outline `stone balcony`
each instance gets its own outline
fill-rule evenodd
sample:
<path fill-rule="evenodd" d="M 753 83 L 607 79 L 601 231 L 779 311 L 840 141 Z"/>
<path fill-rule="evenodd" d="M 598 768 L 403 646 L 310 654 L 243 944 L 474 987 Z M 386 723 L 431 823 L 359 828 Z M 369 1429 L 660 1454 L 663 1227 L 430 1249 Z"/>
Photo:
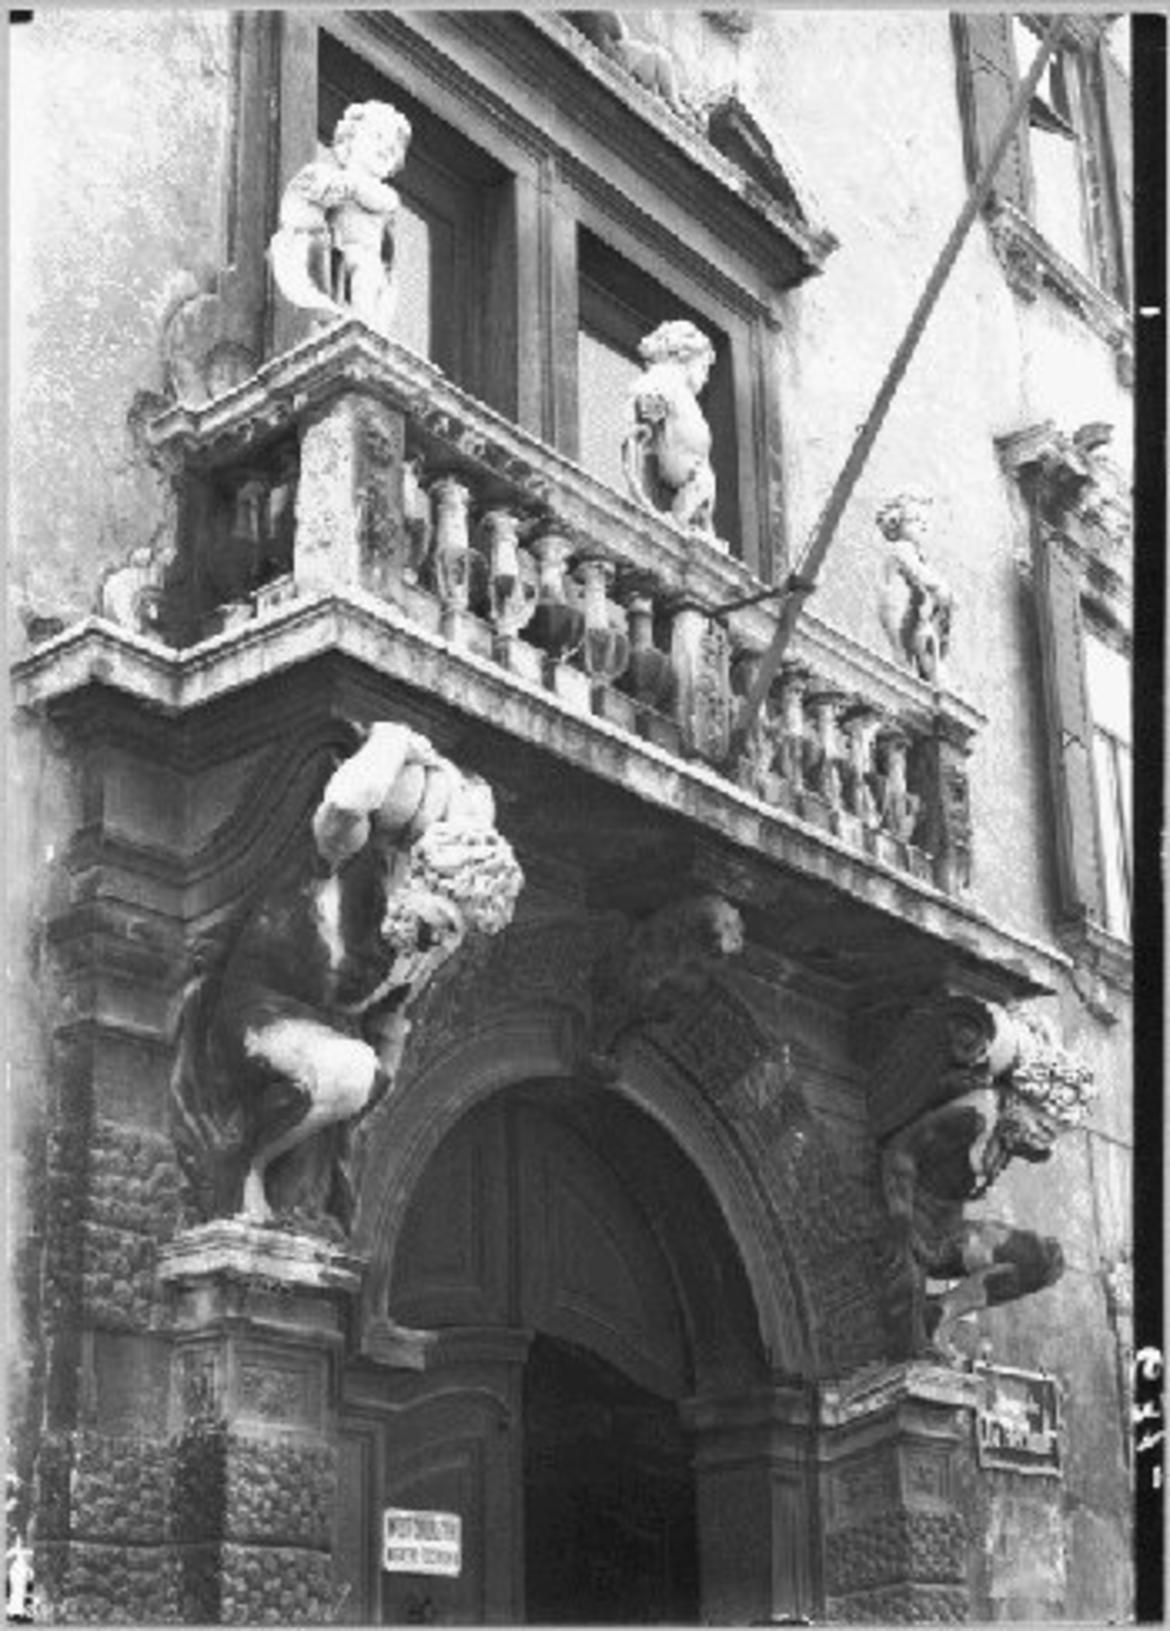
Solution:
<path fill-rule="evenodd" d="M 757 729 L 745 740 L 736 724 L 755 664 L 771 639 L 776 612 L 767 604 L 720 610 L 764 587 L 731 554 L 676 529 L 459 389 L 426 360 L 350 321 L 337 324 L 272 361 L 244 383 L 201 406 L 172 406 L 149 429 L 181 495 L 178 540 L 165 559 L 125 567 L 126 585 L 107 580 L 102 617 L 70 629 L 17 664 L 18 700 L 36 706 L 100 680 L 168 712 L 182 713 L 332 648 L 413 687 L 809 875 L 1018 973 L 1052 951 L 992 928 L 973 900 L 966 758 L 983 716 L 956 695 L 931 686 L 806 610 Z"/>

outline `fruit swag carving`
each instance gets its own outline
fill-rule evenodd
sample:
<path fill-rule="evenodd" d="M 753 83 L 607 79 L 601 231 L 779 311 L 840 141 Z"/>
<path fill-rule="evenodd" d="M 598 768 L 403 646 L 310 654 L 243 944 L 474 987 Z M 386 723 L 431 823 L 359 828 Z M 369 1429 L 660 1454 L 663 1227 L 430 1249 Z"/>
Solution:
<path fill-rule="evenodd" d="M 509 845 L 495 828 L 494 798 L 485 781 L 461 773 L 422 736 L 401 725 L 379 722 L 328 782 L 297 854 L 239 908 L 205 954 L 182 996 L 172 1091 L 175 1141 L 194 1211 L 203 1219 L 241 1213 L 252 1221 L 285 1220 L 333 1234 L 349 1232 L 353 1203 L 347 1162 L 350 1130 L 395 1086 L 415 1002 L 470 933 L 496 934 L 509 923 L 524 879 Z"/>

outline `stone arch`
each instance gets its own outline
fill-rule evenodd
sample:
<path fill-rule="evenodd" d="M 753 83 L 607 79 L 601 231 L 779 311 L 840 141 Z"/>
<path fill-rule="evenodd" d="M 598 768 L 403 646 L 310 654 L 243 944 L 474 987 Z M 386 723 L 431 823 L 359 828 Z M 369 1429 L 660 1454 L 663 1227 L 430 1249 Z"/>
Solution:
<path fill-rule="evenodd" d="M 388 1305 L 393 1253 L 412 1195 L 438 1146 L 468 1111 L 503 1088 L 540 1078 L 570 1079 L 581 1070 L 587 1015 L 570 1002 L 547 1000 L 470 1011 L 463 1035 L 409 1076 L 372 1125 L 354 1166 L 358 1200 L 353 1247 L 369 1260 L 362 1318 L 367 1329 L 394 1318 Z M 697 1085 L 648 1046 L 633 1047 L 610 1091 L 650 1118 L 701 1179 L 718 1210 L 745 1273 L 755 1305 L 761 1342 L 772 1366 L 792 1376 L 813 1373 L 818 1363 L 798 1273 L 781 1230 L 779 1215 L 760 1182 L 760 1176 L 731 1127 Z"/>
<path fill-rule="evenodd" d="M 698 1173 L 719 1209 L 750 1285 L 765 1350 L 774 1369 L 793 1377 L 842 1374 L 883 1355 L 884 1335 L 880 1290 L 882 1224 L 872 1194 L 845 1171 L 827 1131 L 811 1113 L 801 1085 L 801 1056 L 762 1022 L 728 976 L 719 975 L 675 1017 L 649 1019 L 624 1044 L 610 1090 L 650 1118 Z M 359 1198 L 353 1245 L 369 1260 L 364 1321 L 394 1320 L 388 1304 L 391 1255 L 409 1200 L 431 1156 L 464 1113 L 497 1090 L 528 1080 L 579 1075 L 591 1048 L 594 969 L 613 951 L 615 928 L 609 919 L 578 916 L 522 923 L 463 957 L 423 1004 L 399 1090 L 370 1126 L 354 1166 Z"/>

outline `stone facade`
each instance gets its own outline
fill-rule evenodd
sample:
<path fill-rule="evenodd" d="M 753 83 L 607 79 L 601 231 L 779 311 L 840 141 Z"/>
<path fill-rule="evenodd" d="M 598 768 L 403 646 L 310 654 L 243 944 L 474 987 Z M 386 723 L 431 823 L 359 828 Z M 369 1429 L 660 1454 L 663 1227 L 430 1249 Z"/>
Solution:
<path fill-rule="evenodd" d="M 324 1623 L 391 1604 L 377 1560 L 377 1514 L 400 1479 L 406 1505 L 469 1504 L 465 1598 L 419 1597 L 440 1618 L 510 1617 L 524 1568 L 492 1501 L 520 1500 L 525 1334 L 500 1314 L 498 1240 L 435 1257 L 450 1309 L 432 1331 L 397 1322 L 395 1253 L 413 1250 L 411 1200 L 461 1122 L 494 1094 L 543 1094 L 578 1142 L 611 1138 L 610 1162 L 653 1225 L 649 1246 L 615 1200 L 613 1235 L 635 1288 L 671 1280 L 658 1327 L 563 1246 L 556 1196 L 531 1299 L 561 1338 L 595 1328 L 641 1379 L 676 1375 L 675 1327 L 692 1343 L 671 1400 L 691 1442 L 702 1612 L 719 1621 L 807 1615 L 846 1623 L 1124 1617 L 1130 1612 L 1126 1358 L 1133 1334 L 1114 1282 L 1130 1253 L 1129 945 L 1069 930 L 1049 855 L 1053 825 L 1032 547 L 1060 530 L 1122 646 L 1132 598 L 1120 488 L 1056 509 L 1061 473 L 1132 440 L 1123 307 L 1051 265 L 1022 292 L 1002 256 L 1039 255 L 1032 226 L 977 220 L 841 524 L 774 689 L 747 739 L 737 723 L 776 619 L 759 583 L 792 568 L 963 196 L 964 135 L 951 26 L 945 14 L 681 11 L 624 16 L 452 14 L 338 23 L 312 13 L 42 14 L 13 33 L 15 119 L 27 138 L 14 190 L 13 657 L 12 1055 L 19 1214 L 12 1412 L 17 1528 L 32 1540 L 39 1612 L 60 1622 Z M 513 923 L 490 943 L 472 938 L 420 985 L 384 1100 L 330 1121 L 355 1205 L 315 1233 L 290 1212 L 261 1225 L 190 1208 L 171 1120 L 176 1004 L 243 905 L 281 928 L 271 894 L 339 763 L 378 720 L 406 726 L 442 765 L 486 782 L 525 879 Z M 428 183 L 411 158 L 471 173 L 484 227 L 474 298 L 502 300 L 481 351 L 428 357 L 352 317 L 322 331 L 266 295 L 265 235 L 349 75 L 357 97 L 410 105 L 415 133 L 397 185 L 418 205 Z M 898 1297 L 925 1298 L 928 1255 L 899 1236 L 883 1150 L 943 1166 L 928 1114 L 966 1089 L 1004 1092 L 1005 1064 L 966 1058 L 940 1013 L 1040 1013 L 1099 1090 L 1036 1170 L 1023 1161 L 945 1194 L 953 1240 L 1043 1230 L 1061 1243 L 1063 1277 L 966 1320 L 949 1361 L 898 1335 Z M 716 335 L 704 376 L 700 523 L 611 488 L 580 463 L 567 357 L 607 260 L 607 236 L 644 254 L 618 292 L 663 287 Z M 943 668 L 890 654 L 873 517 L 892 493 L 932 496 L 930 566 L 949 593 Z M 979 1344 L 999 1363 L 1060 1379 L 1060 1472 L 1036 1476 L 978 1463 Z M 462 1399 L 436 1472 L 421 1422 L 445 1385 Z M 494 1215 L 490 1184 L 453 1186 L 449 1224 Z M 363 1025 L 327 987 L 331 1044 Z M 712 1258 L 686 1244 L 690 1185 Z M 230 1139 L 239 1105 L 225 1101 L 205 1123 Z"/>

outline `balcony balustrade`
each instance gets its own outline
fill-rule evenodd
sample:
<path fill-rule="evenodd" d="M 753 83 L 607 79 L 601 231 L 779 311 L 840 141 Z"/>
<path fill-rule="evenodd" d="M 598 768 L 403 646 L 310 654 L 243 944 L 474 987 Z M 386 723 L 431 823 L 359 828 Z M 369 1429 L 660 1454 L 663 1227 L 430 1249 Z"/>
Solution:
<path fill-rule="evenodd" d="M 152 442 L 174 465 L 183 497 L 179 544 L 162 591 L 161 628 L 187 646 L 313 592 L 359 591 L 390 603 L 424 629 L 555 695 L 574 713 L 596 717 L 682 758 L 703 761 L 760 802 L 879 861 L 957 894 L 971 884 L 966 757 L 981 720 L 975 710 L 808 613 L 752 730 L 738 728 L 743 701 L 774 626 L 774 611 L 759 605 L 721 614 L 719 607 L 760 587 L 743 565 L 634 503 L 458 388 L 425 360 L 349 321 L 335 326 L 264 367 L 253 379 L 202 407 L 173 406 L 152 423 Z"/>

